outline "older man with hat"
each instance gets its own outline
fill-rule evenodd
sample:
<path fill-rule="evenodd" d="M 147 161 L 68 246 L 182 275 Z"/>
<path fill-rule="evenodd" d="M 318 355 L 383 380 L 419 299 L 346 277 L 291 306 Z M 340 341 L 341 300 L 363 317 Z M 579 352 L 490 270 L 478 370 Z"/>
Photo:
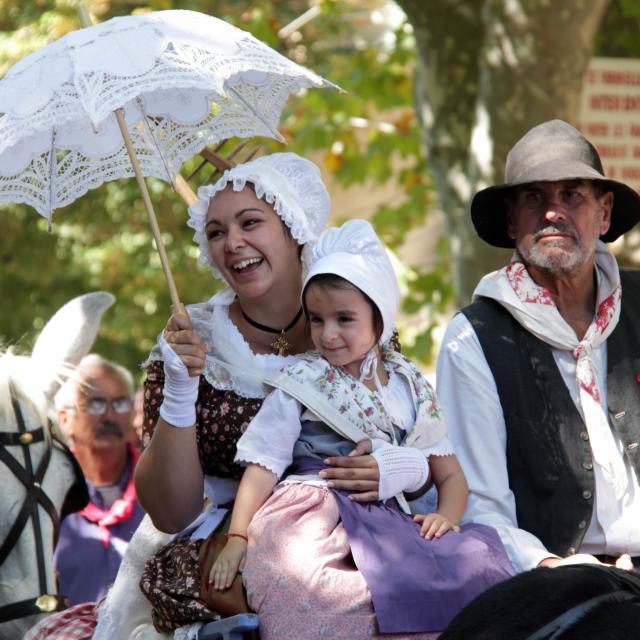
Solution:
<path fill-rule="evenodd" d="M 513 147 L 506 160 L 506 183 L 478 191 L 471 204 L 471 218 L 480 237 L 493 246 L 516 248 L 510 264 L 482 278 L 474 293 L 473 302 L 453 318 L 446 331 L 437 369 L 438 394 L 448 420 L 449 432 L 470 484 L 470 499 L 465 519 L 496 527 L 517 570 L 579 562 L 603 562 L 625 568 L 640 567 L 640 305 L 640 271 L 621 270 L 607 245 L 633 227 L 640 218 L 640 196 L 627 185 L 605 178 L 596 150 L 575 128 L 557 119 L 533 128 Z"/>

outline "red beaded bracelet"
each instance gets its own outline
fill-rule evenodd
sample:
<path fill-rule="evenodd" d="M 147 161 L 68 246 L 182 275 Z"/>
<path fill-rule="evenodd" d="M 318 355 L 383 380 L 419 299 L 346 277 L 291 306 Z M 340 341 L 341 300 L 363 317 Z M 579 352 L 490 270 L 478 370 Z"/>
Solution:
<path fill-rule="evenodd" d="M 227 539 L 231 537 L 237 537 L 242 539 L 246 542 L 248 543 L 248 537 L 245 535 L 238 533 L 227 532 L 225 535 Z"/>

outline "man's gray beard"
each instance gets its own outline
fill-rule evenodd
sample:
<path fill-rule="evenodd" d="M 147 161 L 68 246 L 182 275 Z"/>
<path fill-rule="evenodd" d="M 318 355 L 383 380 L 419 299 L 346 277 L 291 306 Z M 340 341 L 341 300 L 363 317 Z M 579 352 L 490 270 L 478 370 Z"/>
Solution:
<path fill-rule="evenodd" d="M 581 244 L 575 239 L 573 239 L 574 245 L 571 249 L 560 248 L 565 241 L 560 240 L 547 243 L 547 249 L 553 249 L 550 251 L 541 249 L 538 241 L 534 242 L 528 251 L 524 251 L 519 247 L 518 252 L 527 266 L 531 266 L 554 275 L 569 275 L 578 271 L 580 267 L 592 257 L 595 251 L 595 245 L 590 249 Z"/>

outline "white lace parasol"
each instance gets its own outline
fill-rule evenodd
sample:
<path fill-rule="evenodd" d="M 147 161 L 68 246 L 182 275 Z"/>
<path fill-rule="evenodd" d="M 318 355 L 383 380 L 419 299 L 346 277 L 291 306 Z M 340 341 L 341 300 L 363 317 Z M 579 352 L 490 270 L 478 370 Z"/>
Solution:
<path fill-rule="evenodd" d="M 182 163 L 205 146 L 232 136 L 247 137 L 258 135 L 279 138 L 277 127 L 282 109 L 289 95 L 307 87 L 333 86 L 328 81 L 283 56 L 245 32 L 211 16 L 192 11 L 170 10 L 112 19 L 104 23 L 75 31 L 18 62 L 0 82 L 0 201 L 28 203 L 44 217 L 106 181 L 134 175 L 113 111 L 121 106 L 144 175 L 167 180 L 176 174 Z"/>
<path fill-rule="evenodd" d="M 151 176 L 173 182 L 183 162 L 206 146 L 230 137 L 266 136 L 282 139 L 276 128 L 287 97 L 307 87 L 337 87 L 309 70 L 284 57 L 249 34 L 209 15 L 191 11 L 171 10 L 117 18 L 69 34 L 18 62 L 0 82 L 0 202 L 27 203 L 50 221 L 54 210 L 71 202 L 107 181 L 135 175 L 139 184 L 174 306 L 181 307 L 144 177 Z M 81 12 L 82 23 L 88 24 L 88 17 Z"/>

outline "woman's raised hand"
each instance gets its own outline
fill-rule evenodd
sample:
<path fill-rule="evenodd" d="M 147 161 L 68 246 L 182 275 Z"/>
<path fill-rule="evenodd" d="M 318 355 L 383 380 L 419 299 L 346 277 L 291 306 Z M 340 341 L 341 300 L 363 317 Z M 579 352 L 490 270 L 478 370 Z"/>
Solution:
<path fill-rule="evenodd" d="M 163 392 L 164 398 L 160 410 L 160 416 L 169 424 L 176 427 L 190 427 L 194 425 L 196 419 L 195 408 L 199 387 L 199 376 L 204 369 L 205 359 L 205 343 L 194 330 L 187 315 L 173 315 L 168 321 L 164 333 L 160 336 L 159 343 L 164 363 L 164 370 L 165 378 Z"/>
<path fill-rule="evenodd" d="M 327 458 L 324 462 L 330 467 L 320 471 L 319 475 L 328 481 L 328 486 L 352 492 L 349 497 L 356 502 L 366 502 L 379 500 L 379 486 L 380 474 L 378 464 L 375 458 L 370 455 L 371 449 L 371 440 L 364 440 L 359 442 L 349 456 L 335 456 Z"/>
<path fill-rule="evenodd" d="M 188 370 L 189 376 L 194 377 L 201 375 L 204 369 L 207 346 L 200 336 L 194 330 L 188 315 L 177 314 L 173 314 L 168 321 L 163 334 L 164 339 Z M 163 356 L 165 356 L 165 362 L 167 362 L 166 355 L 163 349 Z"/>

